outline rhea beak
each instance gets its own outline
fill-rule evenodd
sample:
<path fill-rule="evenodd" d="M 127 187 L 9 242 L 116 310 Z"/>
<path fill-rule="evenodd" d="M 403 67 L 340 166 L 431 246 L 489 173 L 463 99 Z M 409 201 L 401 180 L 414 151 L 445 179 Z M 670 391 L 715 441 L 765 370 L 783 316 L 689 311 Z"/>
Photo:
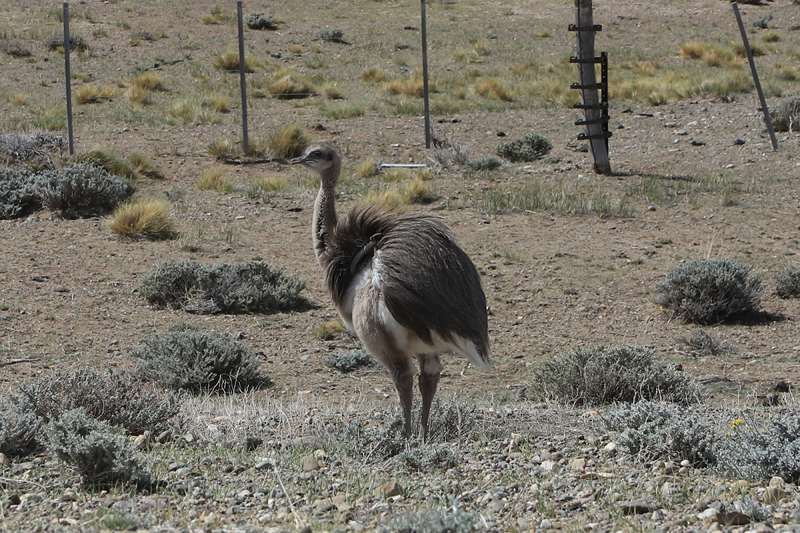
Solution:
<path fill-rule="evenodd" d="M 300 164 L 304 164 L 306 161 L 306 157 L 304 154 L 303 156 L 297 157 L 289 160 L 289 163 L 293 165 Z"/>

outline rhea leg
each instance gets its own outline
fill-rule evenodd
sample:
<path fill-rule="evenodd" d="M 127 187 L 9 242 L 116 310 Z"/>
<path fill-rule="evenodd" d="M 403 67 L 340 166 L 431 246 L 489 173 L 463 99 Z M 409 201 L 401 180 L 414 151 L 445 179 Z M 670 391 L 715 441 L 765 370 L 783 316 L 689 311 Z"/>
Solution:
<path fill-rule="evenodd" d="M 422 440 L 427 440 L 429 425 L 429 416 L 432 402 L 438 387 L 442 366 L 438 355 L 417 355 L 420 370 L 419 381 L 419 386 L 422 398 L 421 422 Z"/>
<path fill-rule="evenodd" d="M 404 429 L 403 433 L 406 438 L 410 437 L 412 429 L 411 417 L 412 413 L 413 389 L 413 372 L 411 364 L 407 358 L 400 358 L 392 361 L 392 365 L 389 369 L 397 390 L 404 418 Z"/>

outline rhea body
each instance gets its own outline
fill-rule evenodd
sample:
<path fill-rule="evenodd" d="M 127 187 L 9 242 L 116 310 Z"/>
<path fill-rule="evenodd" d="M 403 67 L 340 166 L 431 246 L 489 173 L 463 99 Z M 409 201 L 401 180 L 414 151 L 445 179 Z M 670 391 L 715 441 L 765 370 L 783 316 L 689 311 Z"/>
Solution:
<path fill-rule="evenodd" d="M 312 238 L 316 257 L 325 274 L 327 288 L 346 327 L 359 338 L 369 353 L 383 364 L 393 379 L 403 411 L 405 435 L 410 436 L 413 395 L 414 358 L 419 366 L 419 386 L 422 399 L 421 424 L 423 438 L 427 437 L 430 409 L 439 381 L 442 368 L 440 356 L 446 353 L 461 355 L 479 367 L 489 367 L 490 363 L 486 302 L 477 270 L 467 255 L 456 243 L 452 234 L 440 218 L 423 213 L 403 214 L 384 210 L 374 206 L 356 207 L 339 221 L 335 206 L 335 189 L 341 166 L 340 156 L 330 144 L 309 146 L 302 156 L 291 160 L 319 172 L 320 188 L 315 201 L 312 225 Z"/>

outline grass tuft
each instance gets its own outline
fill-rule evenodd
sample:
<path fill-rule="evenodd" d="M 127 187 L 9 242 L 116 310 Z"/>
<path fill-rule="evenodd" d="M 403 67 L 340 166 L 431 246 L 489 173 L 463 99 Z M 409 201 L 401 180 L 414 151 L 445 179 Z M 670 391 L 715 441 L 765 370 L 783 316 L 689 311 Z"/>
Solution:
<path fill-rule="evenodd" d="M 291 124 L 284 127 L 271 135 L 268 140 L 268 146 L 274 158 L 287 159 L 300 156 L 309 144 L 308 138 L 303 129 L 296 125 Z"/>
<path fill-rule="evenodd" d="M 174 223 L 170 215 L 170 206 L 165 200 L 155 199 L 138 199 L 120 206 L 114 211 L 109 226 L 112 231 L 121 236 L 134 239 L 143 238 L 153 240 L 173 239 L 177 236 Z"/>
<path fill-rule="evenodd" d="M 115 87 L 107 85 L 100 86 L 93 84 L 85 84 L 77 88 L 75 92 L 76 100 L 79 104 L 83 105 L 93 103 L 97 103 L 110 100 L 115 96 L 116 92 Z"/>
<path fill-rule="evenodd" d="M 206 169 L 201 173 L 201 177 L 195 182 L 195 186 L 200 190 L 207 191 L 214 191 L 222 193 L 231 193 L 234 189 L 233 185 L 225 175 L 226 170 L 223 167 L 215 166 Z"/>

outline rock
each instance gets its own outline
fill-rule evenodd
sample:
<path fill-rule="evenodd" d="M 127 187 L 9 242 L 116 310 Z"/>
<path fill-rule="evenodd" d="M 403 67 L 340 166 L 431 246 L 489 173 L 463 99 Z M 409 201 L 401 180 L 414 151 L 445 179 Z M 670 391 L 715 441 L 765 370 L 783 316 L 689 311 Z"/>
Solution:
<path fill-rule="evenodd" d="M 585 469 L 586 463 L 586 458 L 575 458 L 570 460 L 568 464 L 569 469 L 573 471 L 581 472 Z"/>
<path fill-rule="evenodd" d="M 777 476 L 775 476 L 771 478 L 768 486 L 774 488 L 778 488 L 783 490 L 785 487 L 785 482 L 782 477 Z"/>
<path fill-rule="evenodd" d="M 544 460 L 546 461 L 542 461 L 541 465 L 540 465 L 542 469 L 546 472 L 550 472 L 553 471 L 556 465 L 556 462 L 551 460 Z"/>
<path fill-rule="evenodd" d="M 718 521 L 719 511 L 711 506 L 705 510 L 697 515 L 697 518 L 701 520 L 706 524 L 714 523 Z"/>
<path fill-rule="evenodd" d="M 624 501 L 619 503 L 619 507 L 624 515 L 652 513 L 659 509 L 659 506 L 653 503 L 640 500 L 632 500 L 630 501 Z"/>
<path fill-rule="evenodd" d="M 749 524 L 751 520 L 749 516 L 741 512 L 733 510 L 734 511 L 724 511 L 719 513 L 718 517 L 719 523 L 728 526 L 739 526 Z"/>
<path fill-rule="evenodd" d="M 302 468 L 304 472 L 311 472 L 319 469 L 320 465 L 316 457 L 312 454 L 313 455 L 307 455 L 303 457 L 302 462 Z"/>
<path fill-rule="evenodd" d="M 163 444 L 164 443 L 168 441 L 171 435 L 170 431 L 169 430 L 165 430 L 159 434 L 156 438 L 156 441 Z"/>
<path fill-rule="evenodd" d="M 387 498 L 402 495 L 403 489 L 401 485 L 394 480 L 391 480 L 381 485 L 378 489 L 379 494 Z"/>
<path fill-rule="evenodd" d="M 5 454 L 1 453 L 0 454 L 0 465 L 5 465 L 9 464 L 9 460 L 7 456 Z"/>
<path fill-rule="evenodd" d="M 603 451 L 610 455 L 613 455 L 617 453 L 618 447 L 618 446 L 615 442 L 611 441 L 604 446 Z"/>
<path fill-rule="evenodd" d="M 245 451 L 253 451 L 259 447 L 263 444 L 263 439 L 257 437 L 251 436 L 246 436 L 243 443 Z"/>
<path fill-rule="evenodd" d="M 274 466 L 273 461 L 268 458 L 262 458 L 257 461 L 254 466 L 256 470 L 272 470 Z"/>
<path fill-rule="evenodd" d="M 134 438 L 133 442 L 133 446 L 138 449 L 140 449 L 144 447 L 146 443 L 148 437 L 144 434 L 141 434 Z"/>
<path fill-rule="evenodd" d="M 706 143 L 705 142 L 701 140 L 694 139 L 689 143 L 693 146 L 705 146 Z"/>
<path fill-rule="evenodd" d="M 741 146 L 739 145 L 743 145 L 747 142 L 744 139 L 738 138 L 734 141 L 734 145 Z"/>
<path fill-rule="evenodd" d="M 552 521 L 546 518 L 541 520 L 539 524 L 539 528 L 544 530 L 553 528 Z"/>
<path fill-rule="evenodd" d="M 769 504 L 775 504 L 779 502 L 786 496 L 785 492 L 782 488 L 771 486 L 765 490 L 763 498 L 764 503 Z"/>

